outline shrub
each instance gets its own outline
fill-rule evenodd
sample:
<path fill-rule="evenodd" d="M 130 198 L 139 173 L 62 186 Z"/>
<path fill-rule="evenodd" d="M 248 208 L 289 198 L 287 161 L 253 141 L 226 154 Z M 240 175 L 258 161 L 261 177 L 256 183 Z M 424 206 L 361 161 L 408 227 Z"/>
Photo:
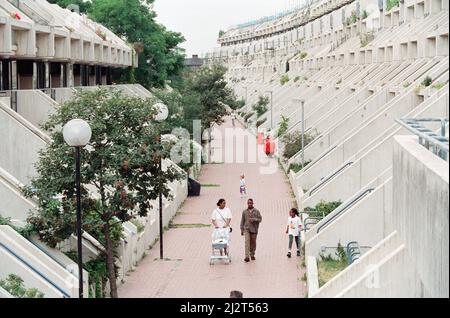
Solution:
<path fill-rule="evenodd" d="M 449 81 L 444 81 L 446 82 L 439 82 L 432 85 L 432 87 L 438 90 L 442 89 L 448 82 Z"/>
<path fill-rule="evenodd" d="M 368 45 L 374 38 L 374 33 L 372 32 L 365 32 L 360 35 L 360 41 L 361 47 L 364 47 Z"/>
<path fill-rule="evenodd" d="M 0 280 L 0 286 L 13 296 L 17 298 L 43 298 L 44 294 L 35 288 L 28 289 L 24 286 L 22 278 L 14 274 L 9 274 L 5 280 Z"/>
<path fill-rule="evenodd" d="M 247 113 L 244 118 L 245 121 L 249 121 L 247 120 L 254 115 L 254 112 L 249 112 L 251 113 Z"/>
<path fill-rule="evenodd" d="M 300 52 L 298 56 L 299 56 L 300 59 L 302 59 L 306 58 L 308 54 L 306 53 L 308 52 Z"/>
<path fill-rule="evenodd" d="M 358 21 L 358 17 L 356 13 L 356 11 L 352 11 L 351 14 L 351 18 L 350 16 L 351 22 L 352 24 L 357 22 Z"/>
<path fill-rule="evenodd" d="M 285 159 L 289 159 L 300 151 L 302 150 L 302 146 L 301 141 L 302 139 L 301 132 L 297 131 L 292 133 L 284 135 L 283 138 L 284 149 L 283 156 Z M 313 141 L 315 137 L 311 134 L 307 133 L 304 136 L 304 146 L 306 147 L 309 143 Z"/>
<path fill-rule="evenodd" d="M 393 8 L 399 5 L 399 0 L 386 0 L 386 10 L 389 11 Z"/>
<path fill-rule="evenodd" d="M 286 74 L 285 74 L 281 76 L 280 81 L 281 85 L 283 85 L 289 82 L 289 80 L 290 80 L 288 75 Z"/>
<path fill-rule="evenodd" d="M 281 123 L 280 121 L 277 133 L 277 136 L 282 136 L 288 130 L 289 118 L 285 117 L 286 116 L 281 115 Z"/>
<path fill-rule="evenodd" d="M 326 216 L 332 212 L 342 204 L 342 202 L 340 201 L 336 201 L 326 202 L 322 200 L 314 207 L 307 207 L 303 210 L 306 211 L 314 211 L 318 213 L 319 213 L 325 217 Z"/>
<path fill-rule="evenodd" d="M 269 103 L 269 97 L 265 96 L 259 96 L 258 101 L 254 104 L 252 108 L 256 112 L 257 116 L 258 117 L 259 117 L 268 111 L 268 109 L 267 107 Z"/>
<path fill-rule="evenodd" d="M 368 14 L 366 10 L 363 10 L 361 14 L 361 19 L 363 19 L 363 20 L 367 18 L 368 16 Z"/>
<path fill-rule="evenodd" d="M 409 82 L 405 82 L 404 84 L 403 82 L 403 87 L 406 88 L 410 86 L 412 84 Z"/>
<path fill-rule="evenodd" d="M 342 79 L 340 79 L 335 83 L 338 85 L 342 83 Z"/>
<path fill-rule="evenodd" d="M 294 83 L 295 82 L 299 81 L 301 77 L 300 76 L 296 76 L 294 79 Z"/>
<path fill-rule="evenodd" d="M 298 173 L 300 171 L 309 164 L 312 162 L 310 161 L 306 161 L 304 165 L 303 165 L 300 163 L 294 163 L 289 166 L 288 172 L 292 170 L 293 172 Z"/>
<path fill-rule="evenodd" d="M 267 120 L 267 118 L 263 118 L 265 119 L 258 120 L 256 123 L 257 128 L 258 127 L 265 123 Z"/>
<path fill-rule="evenodd" d="M 426 76 L 422 82 L 421 83 L 422 86 L 427 87 L 431 85 L 433 80 L 432 79 L 430 76 Z"/>

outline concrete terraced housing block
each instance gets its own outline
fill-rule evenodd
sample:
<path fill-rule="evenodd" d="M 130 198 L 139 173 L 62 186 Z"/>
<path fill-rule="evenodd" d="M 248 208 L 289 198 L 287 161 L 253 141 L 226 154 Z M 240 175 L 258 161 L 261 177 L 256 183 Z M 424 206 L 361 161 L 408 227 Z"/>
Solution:
<path fill-rule="evenodd" d="M 313 140 L 291 158 L 283 158 L 283 138 L 277 138 L 280 161 L 288 174 L 300 211 L 322 202 L 341 201 L 342 205 L 324 218 L 313 221 L 306 212 L 301 216 L 308 228 L 302 233 L 305 243 L 309 297 L 449 297 L 448 210 L 448 160 L 443 160 L 419 144 L 410 131 L 395 121 L 402 118 L 446 118 L 447 122 L 444 128 L 448 146 L 449 98 L 448 94 L 449 66 L 449 2 L 442 0 L 402 0 L 388 11 L 385 0 L 321 0 L 287 15 L 250 23 L 229 29 L 217 40 L 220 46 L 207 53 L 204 60 L 207 65 L 220 64 L 226 66 L 229 86 L 246 102 L 239 119 L 251 130 L 275 135 L 283 116 L 289 119 L 287 133 L 301 132 L 302 128 Z M 335 255 L 339 243 L 344 247 L 355 241 L 360 247 L 359 258 L 321 287 L 319 283 L 321 255 Z M 260 96 L 270 97 L 272 110 L 258 118 L 256 114 L 245 120 Z M 441 124 L 431 123 L 426 127 L 441 135 Z M 311 162 L 296 173 L 288 168 L 294 164 L 301 164 Z M 257 121 L 263 124 L 256 128 Z"/>
<path fill-rule="evenodd" d="M 105 27 L 81 15 L 42 0 L 0 0 L 0 192 L 0 216 L 11 219 L 13 225 L 21 226 L 25 224 L 29 212 L 35 209 L 37 203 L 22 196 L 21 187 L 28 184 L 31 178 L 36 175 L 34 164 L 38 158 L 38 152 L 51 141 L 45 132 L 39 128 L 58 105 L 70 99 L 77 90 L 94 90 L 101 85 L 122 91 L 124 94 L 146 98 L 154 96 L 141 85 L 113 85 L 111 78 L 111 69 L 137 67 L 137 54 L 131 46 Z M 78 286 L 78 266 L 62 252 L 76 250 L 76 236 L 72 237 L 56 249 L 50 248 L 34 237 L 27 241 L 8 226 L 1 226 L 0 231 L 0 280 L 11 274 L 19 274 L 28 288 L 36 287 L 48 297 L 78 297 L 78 290 L 69 286 Z M 138 233 L 137 226 L 127 222 L 123 228 L 124 237 L 118 249 L 118 284 L 126 279 L 126 273 L 134 268 L 157 238 L 159 222 L 156 211 L 149 211 L 149 217 L 139 219 L 144 229 Z M 187 196 L 187 181 L 171 183 L 173 201 L 164 200 L 166 216 L 163 224 L 167 225 Z M 83 234 L 83 251 L 84 261 L 96 258 L 105 248 L 87 232 Z M 96 286 L 89 286 L 87 272 L 84 276 L 85 295 Z M 0 298 L 11 296 L 0 288 Z M 167 159 L 163 164 L 176 165 Z"/>

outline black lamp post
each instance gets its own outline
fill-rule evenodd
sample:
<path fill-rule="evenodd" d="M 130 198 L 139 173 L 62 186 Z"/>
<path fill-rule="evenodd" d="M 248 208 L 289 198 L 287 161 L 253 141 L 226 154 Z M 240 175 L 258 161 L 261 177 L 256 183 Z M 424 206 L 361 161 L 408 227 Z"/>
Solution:
<path fill-rule="evenodd" d="M 63 134 L 65 142 L 70 146 L 75 147 L 75 168 L 76 186 L 77 228 L 77 244 L 78 266 L 79 298 L 83 298 L 83 272 L 82 249 L 82 225 L 81 202 L 81 172 L 80 174 L 81 166 L 81 148 L 87 145 L 91 137 L 92 133 L 90 126 L 84 121 L 80 119 L 75 119 L 68 122 L 63 128 Z"/>
<path fill-rule="evenodd" d="M 158 185 L 159 197 L 159 221 L 160 243 L 160 257 L 161 261 L 164 257 L 163 246 L 163 195 L 161 189 L 161 184 Z M 167 119 L 168 115 L 168 109 L 166 105 L 161 103 L 154 104 L 156 105 L 154 106 L 158 109 L 158 113 L 155 117 L 155 121 L 162 122 Z M 158 159 L 159 159 L 159 170 L 162 175 L 162 167 L 163 159 L 161 154 Z M 159 135 L 158 140 L 158 141 L 161 145 L 161 135 Z"/>

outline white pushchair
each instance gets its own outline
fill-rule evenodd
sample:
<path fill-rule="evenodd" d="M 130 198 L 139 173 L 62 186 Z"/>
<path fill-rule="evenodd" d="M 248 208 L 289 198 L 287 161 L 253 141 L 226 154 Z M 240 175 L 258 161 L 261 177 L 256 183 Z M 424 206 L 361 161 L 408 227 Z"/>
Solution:
<path fill-rule="evenodd" d="M 223 260 L 227 265 L 231 263 L 230 248 L 230 233 L 228 228 L 221 228 L 213 230 L 212 239 L 212 253 L 210 259 L 210 265 L 214 265 L 216 260 Z M 226 253 L 224 252 L 226 248 Z"/>

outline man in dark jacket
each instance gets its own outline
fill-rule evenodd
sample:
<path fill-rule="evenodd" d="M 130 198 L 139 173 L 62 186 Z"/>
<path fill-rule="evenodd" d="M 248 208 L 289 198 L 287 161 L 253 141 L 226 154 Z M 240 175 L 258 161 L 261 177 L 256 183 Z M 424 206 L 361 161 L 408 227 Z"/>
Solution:
<path fill-rule="evenodd" d="M 243 211 L 240 225 L 241 231 L 241 235 L 245 237 L 245 257 L 244 261 L 248 263 L 250 260 L 255 260 L 256 242 L 259 226 L 262 220 L 262 217 L 260 213 L 253 205 L 254 204 L 253 199 L 249 199 L 247 203 L 249 207 Z"/>

